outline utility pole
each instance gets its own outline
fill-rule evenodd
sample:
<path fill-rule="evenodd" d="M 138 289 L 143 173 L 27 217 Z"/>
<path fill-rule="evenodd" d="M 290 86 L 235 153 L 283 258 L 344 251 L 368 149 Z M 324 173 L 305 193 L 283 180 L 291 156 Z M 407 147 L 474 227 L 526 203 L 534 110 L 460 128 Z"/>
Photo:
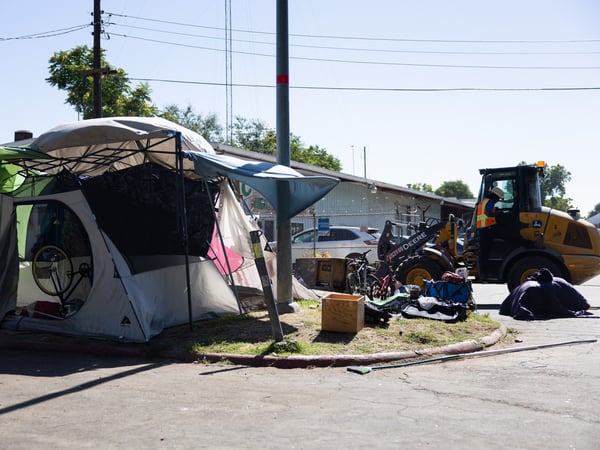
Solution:
<path fill-rule="evenodd" d="M 101 59 L 101 48 L 100 41 L 102 29 L 101 6 L 101 0 L 94 0 L 93 23 L 94 34 L 93 45 L 93 102 L 94 118 L 98 118 L 102 117 L 102 82 Z"/>
<path fill-rule="evenodd" d="M 366 154 L 367 156 L 366 150 L 366 146 L 364 146 L 363 149 L 363 160 L 364 172 L 364 176 L 365 182 L 367 179 L 367 169 Z"/>
<path fill-rule="evenodd" d="M 232 102 L 232 24 L 231 20 L 232 16 L 231 11 L 231 0 L 225 0 L 225 33 L 226 65 L 225 69 L 226 75 L 226 143 L 232 146 L 233 109 Z"/>
<path fill-rule="evenodd" d="M 288 0 L 277 0 L 276 15 L 276 143 L 277 163 L 286 166 L 290 167 L 289 89 L 288 32 Z M 299 307 L 293 302 L 292 293 L 291 229 L 291 223 L 290 218 L 282 221 L 277 216 L 277 301 L 279 312 L 296 312 Z M 277 204 L 276 208 L 279 212 L 280 206 L 289 203 L 291 195 L 287 182 L 278 182 L 277 189 Z"/>

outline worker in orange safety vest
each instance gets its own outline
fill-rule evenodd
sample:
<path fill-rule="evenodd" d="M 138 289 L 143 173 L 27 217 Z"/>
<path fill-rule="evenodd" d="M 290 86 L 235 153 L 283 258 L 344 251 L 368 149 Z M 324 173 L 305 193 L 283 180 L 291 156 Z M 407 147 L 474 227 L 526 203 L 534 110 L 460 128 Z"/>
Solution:
<path fill-rule="evenodd" d="M 489 277 L 488 266 L 488 261 L 490 253 L 490 249 L 496 226 L 496 203 L 503 198 L 504 192 L 498 187 L 493 187 L 477 206 L 476 215 L 476 227 L 479 238 L 478 266 L 479 277 L 485 279 Z"/>

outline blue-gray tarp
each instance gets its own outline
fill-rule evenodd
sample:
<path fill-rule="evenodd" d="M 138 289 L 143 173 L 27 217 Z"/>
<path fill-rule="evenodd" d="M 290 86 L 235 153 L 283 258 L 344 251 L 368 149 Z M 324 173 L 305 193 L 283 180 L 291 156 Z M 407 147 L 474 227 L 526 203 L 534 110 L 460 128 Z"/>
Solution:
<path fill-rule="evenodd" d="M 277 212 L 277 221 L 282 222 L 290 219 L 323 197 L 339 183 L 339 179 L 326 176 L 305 176 L 287 166 L 265 162 L 249 161 L 228 156 L 194 152 L 185 152 L 186 156 L 194 162 L 196 173 L 208 179 L 225 177 L 242 182 L 259 192 L 270 202 Z"/>

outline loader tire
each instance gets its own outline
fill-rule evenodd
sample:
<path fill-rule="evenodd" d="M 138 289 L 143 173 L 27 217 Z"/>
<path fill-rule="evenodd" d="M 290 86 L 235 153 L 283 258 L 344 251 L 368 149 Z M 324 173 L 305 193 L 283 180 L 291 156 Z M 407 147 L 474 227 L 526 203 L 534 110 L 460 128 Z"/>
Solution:
<path fill-rule="evenodd" d="M 424 280 L 440 280 L 444 270 L 438 263 L 427 257 L 419 255 L 417 256 L 413 256 L 408 258 L 400 264 L 396 272 L 396 277 L 403 285 L 418 285 L 424 293 L 425 291 L 425 285 Z"/>
<path fill-rule="evenodd" d="M 512 291 L 522 283 L 526 281 L 529 276 L 543 268 L 547 268 L 552 273 L 554 277 L 559 277 L 568 280 L 563 271 L 556 263 L 545 257 L 535 255 L 537 256 L 528 256 L 516 262 L 510 269 L 507 276 L 507 286 L 509 291 Z"/>

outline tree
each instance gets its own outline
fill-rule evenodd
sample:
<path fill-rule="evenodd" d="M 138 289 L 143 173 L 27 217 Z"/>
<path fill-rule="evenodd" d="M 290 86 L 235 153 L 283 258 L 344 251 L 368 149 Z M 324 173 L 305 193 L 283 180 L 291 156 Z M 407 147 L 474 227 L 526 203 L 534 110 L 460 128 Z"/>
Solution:
<path fill-rule="evenodd" d="M 433 188 L 430 184 L 424 183 L 415 183 L 413 184 L 407 184 L 407 188 L 415 190 L 430 193 L 434 193 Z"/>
<path fill-rule="evenodd" d="M 65 103 L 72 105 L 85 120 L 94 117 L 93 102 L 93 50 L 86 46 L 80 46 L 68 51 L 61 51 L 54 54 L 49 61 L 49 70 L 50 76 L 45 80 L 50 84 L 68 92 Z M 102 81 L 102 116 L 148 116 L 156 114 L 159 109 L 151 103 L 149 84 L 141 83 L 133 89 L 124 69 L 117 69 L 109 65 L 104 57 L 104 51 L 101 51 L 101 67 L 108 70 Z"/>
<path fill-rule="evenodd" d="M 277 149 L 276 134 L 274 129 L 268 127 L 263 121 L 256 119 L 251 120 L 236 116 L 232 131 L 233 137 L 233 145 L 255 152 L 276 155 Z M 342 167 L 340 160 L 317 145 L 313 145 L 306 147 L 299 136 L 290 133 L 290 159 L 299 162 L 316 166 L 335 171 L 340 171 Z"/>
<path fill-rule="evenodd" d="M 594 209 L 589 212 L 587 217 L 591 217 L 595 215 L 600 213 L 600 203 L 599 203 L 595 205 Z"/>
<path fill-rule="evenodd" d="M 565 198 L 566 190 L 565 184 L 571 180 L 571 173 L 568 171 L 561 165 L 550 166 L 548 165 L 545 170 L 545 176 L 540 178 L 540 188 L 542 205 L 555 209 L 566 211 L 572 207 L 572 198 Z M 529 163 L 521 161 L 518 165 L 525 165 Z"/>
<path fill-rule="evenodd" d="M 202 135 L 208 142 L 221 142 L 223 139 L 223 127 L 219 124 L 218 119 L 216 114 L 209 114 L 205 116 L 194 112 L 192 106 L 188 105 L 184 110 L 178 106 L 173 104 L 166 107 L 159 115 L 171 121 L 179 124 Z"/>
<path fill-rule="evenodd" d="M 541 178 L 540 183 L 541 197 L 543 205 L 546 206 L 563 211 L 566 211 L 572 207 L 572 198 L 565 197 L 566 193 L 565 184 L 571 180 L 571 173 L 565 169 L 562 165 L 558 164 L 553 166 L 548 166 L 545 172 L 546 173 L 545 177 Z"/>
<path fill-rule="evenodd" d="M 467 185 L 461 180 L 457 180 L 455 181 L 447 181 L 443 182 L 439 188 L 435 190 L 434 194 L 444 197 L 453 197 L 459 199 L 470 199 L 475 197 Z"/>
<path fill-rule="evenodd" d="M 270 128 L 262 121 L 258 119 L 248 119 L 236 116 L 232 128 L 233 145 L 255 152 L 276 155 L 276 134 L 274 129 Z"/>
<path fill-rule="evenodd" d="M 292 149 L 291 159 L 295 161 L 301 162 L 335 171 L 340 171 L 342 167 L 339 159 L 328 153 L 325 149 L 318 146 L 311 145 L 307 147 L 300 146 L 297 150 Z"/>
<path fill-rule="evenodd" d="M 124 70 L 111 67 L 101 51 L 101 67 L 107 70 L 108 75 L 103 78 L 102 93 L 103 116 L 145 116 L 158 115 L 199 133 L 210 142 L 223 142 L 223 128 L 219 123 L 216 114 L 203 115 L 194 112 L 191 104 L 183 109 L 176 105 L 169 105 L 161 112 L 151 101 L 149 85 L 140 83 L 136 88 L 132 88 Z M 51 56 L 49 69 L 50 75 L 45 81 L 67 92 L 66 103 L 71 105 L 86 119 L 94 117 L 93 104 L 93 50 L 86 46 L 80 46 L 71 50 L 58 52 Z M 232 144 L 250 151 L 276 155 L 277 147 L 275 130 L 269 127 L 261 120 L 236 117 L 232 128 L 233 140 Z M 292 160 L 340 172 L 342 167 L 339 159 L 328 153 L 325 149 L 315 145 L 305 146 L 299 137 L 290 133 L 290 156 Z"/>

